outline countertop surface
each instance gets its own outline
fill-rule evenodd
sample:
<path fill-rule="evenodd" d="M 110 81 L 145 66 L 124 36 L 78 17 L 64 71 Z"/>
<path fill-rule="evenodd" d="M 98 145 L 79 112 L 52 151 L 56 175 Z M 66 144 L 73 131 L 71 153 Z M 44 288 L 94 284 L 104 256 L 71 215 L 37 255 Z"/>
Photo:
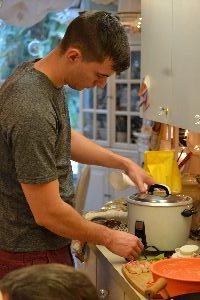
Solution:
<path fill-rule="evenodd" d="M 145 300 L 148 298 L 146 298 L 142 295 L 135 289 L 131 286 L 122 273 L 122 265 L 126 263 L 126 260 L 123 258 L 119 256 L 114 254 L 108 250 L 108 249 L 103 246 L 96 246 L 96 247 L 99 251 L 107 260 L 112 266 L 116 271 L 121 278 L 121 284 L 123 287 L 126 293 L 128 293 L 131 297 L 131 294 L 135 296 L 133 299 L 137 299 Z"/>
<path fill-rule="evenodd" d="M 95 248 L 99 251 L 97 251 L 97 255 L 103 255 L 104 258 L 111 264 L 114 269 L 118 274 L 121 280 L 121 283 L 124 289 L 130 296 L 131 293 L 136 296 L 135 297 L 134 299 L 146 300 L 148 298 L 146 298 L 142 295 L 130 285 L 122 273 L 122 265 L 126 263 L 126 260 L 123 258 L 119 256 L 114 254 L 108 250 L 108 249 L 103 246 L 96 246 Z M 189 244 L 198 245 L 200 248 L 200 241 L 197 241 L 189 239 L 188 240 L 187 244 Z"/>

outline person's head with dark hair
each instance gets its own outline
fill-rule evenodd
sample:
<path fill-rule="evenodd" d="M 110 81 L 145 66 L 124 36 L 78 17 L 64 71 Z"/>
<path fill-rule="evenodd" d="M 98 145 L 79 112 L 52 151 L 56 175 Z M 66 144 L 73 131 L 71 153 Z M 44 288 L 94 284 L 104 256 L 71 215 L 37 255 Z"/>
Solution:
<path fill-rule="evenodd" d="M 58 264 L 48 264 L 44 265 L 35 265 L 27 267 L 22 268 L 11 272 L 6 275 L 0 282 L 0 287 L 1 295 L 3 300 L 65 300 L 97 300 L 98 298 L 96 290 L 94 286 L 87 276 L 83 273 L 70 267 L 64 265 Z"/>
<path fill-rule="evenodd" d="M 97 62 L 101 63 L 107 58 L 111 59 L 113 63 L 113 71 L 117 72 L 121 72 L 128 68 L 130 63 L 130 51 L 129 46 L 128 39 L 123 26 L 117 17 L 110 15 L 112 14 L 107 12 L 101 11 L 96 12 L 85 12 L 81 14 L 70 23 L 60 44 L 60 49 L 64 52 L 70 47 L 78 48 L 81 52 L 84 60 L 88 62 Z"/>
<path fill-rule="evenodd" d="M 130 64 L 130 49 L 127 36 L 124 28 L 117 17 L 114 16 L 107 12 L 101 11 L 96 12 L 83 12 L 68 25 L 65 35 L 56 48 L 51 51 L 46 57 L 35 62 L 34 67 L 46 75 L 53 83 L 57 87 L 62 87 L 63 85 L 67 85 L 76 90 L 82 90 L 85 88 L 92 88 L 97 87 L 102 88 L 106 85 L 108 77 L 115 73 L 119 73 L 127 69 Z"/>

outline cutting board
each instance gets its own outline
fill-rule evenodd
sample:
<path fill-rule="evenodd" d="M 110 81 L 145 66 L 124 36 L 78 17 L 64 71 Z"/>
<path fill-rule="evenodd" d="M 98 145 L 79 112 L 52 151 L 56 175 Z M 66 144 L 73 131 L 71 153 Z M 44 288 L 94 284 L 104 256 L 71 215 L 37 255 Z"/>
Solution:
<path fill-rule="evenodd" d="M 134 274 L 129 272 L 125 266 L 124 264 L 122 267 L 122 272 L 124 276 L 131 285 L 139 292 L 143 295 L 145 296 L 145 290 L 149 287 L 151 282 L 153 282 L 153 279 L 152 274 L 153 273 L 149 272 L 138 274 Z M 155 296 L 155 298 L 160 298 L 159 294 L 158 296 Z"/>

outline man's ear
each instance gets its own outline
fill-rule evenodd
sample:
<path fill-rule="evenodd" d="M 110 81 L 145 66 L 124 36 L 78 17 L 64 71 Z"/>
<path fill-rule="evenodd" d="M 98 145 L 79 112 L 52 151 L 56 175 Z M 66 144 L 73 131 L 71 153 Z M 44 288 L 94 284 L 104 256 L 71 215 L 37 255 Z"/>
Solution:
<path fill-rule="evenodd" d="M 66 51 L 65 56 L 71 63 L 72 63 L 80 61 L 82 59 L 82 55 L 80 50 L 76 48 L 70 48 Z"/>

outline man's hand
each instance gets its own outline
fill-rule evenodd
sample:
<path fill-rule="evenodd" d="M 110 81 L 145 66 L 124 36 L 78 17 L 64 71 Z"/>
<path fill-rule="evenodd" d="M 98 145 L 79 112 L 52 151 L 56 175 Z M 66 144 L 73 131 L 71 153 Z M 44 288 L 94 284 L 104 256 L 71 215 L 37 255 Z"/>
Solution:
<path fill-rule="evenodd" d="M 137 259 L 140 255 L 144 248 L 143 244 L 142 243 L 139 239 L 139 238 L 132 234 L 120 231 L 113 230 L 109 240 L 108 244 L 105 245 L 110 251 L 116 254 L 129 260 L 133 260 Z"/>
<path fill-rule="evenodd" d="M 114 169 L 123 170 L 138 187 L 141 192 L 146 192 L 145 184 L 150 185 L 156 183 L 139 165 L 130 159 L 113 152 L 106 148 L 104 148 L 85 137 L 81 134 L 73 130 L 71 132 L 72 137 L 71 141 L 71 145 L 72 159 L 78 162 L 86 164 L 103 166 Z"/>
<path fill-rule="evenodd" d="M 152 177 L 148 175 L 148 173 L 137 164 L 133 161 L 130 160 L 128 165 L 127 166 L 127 170 L 125 170 L 127 175 L 128 175 L 133 182 L 137 185 L 141 193 L 146 192 L 146 189 L 145 184 L 147 185 L 151 185 L 156 183 L 156 182 Z"/>

